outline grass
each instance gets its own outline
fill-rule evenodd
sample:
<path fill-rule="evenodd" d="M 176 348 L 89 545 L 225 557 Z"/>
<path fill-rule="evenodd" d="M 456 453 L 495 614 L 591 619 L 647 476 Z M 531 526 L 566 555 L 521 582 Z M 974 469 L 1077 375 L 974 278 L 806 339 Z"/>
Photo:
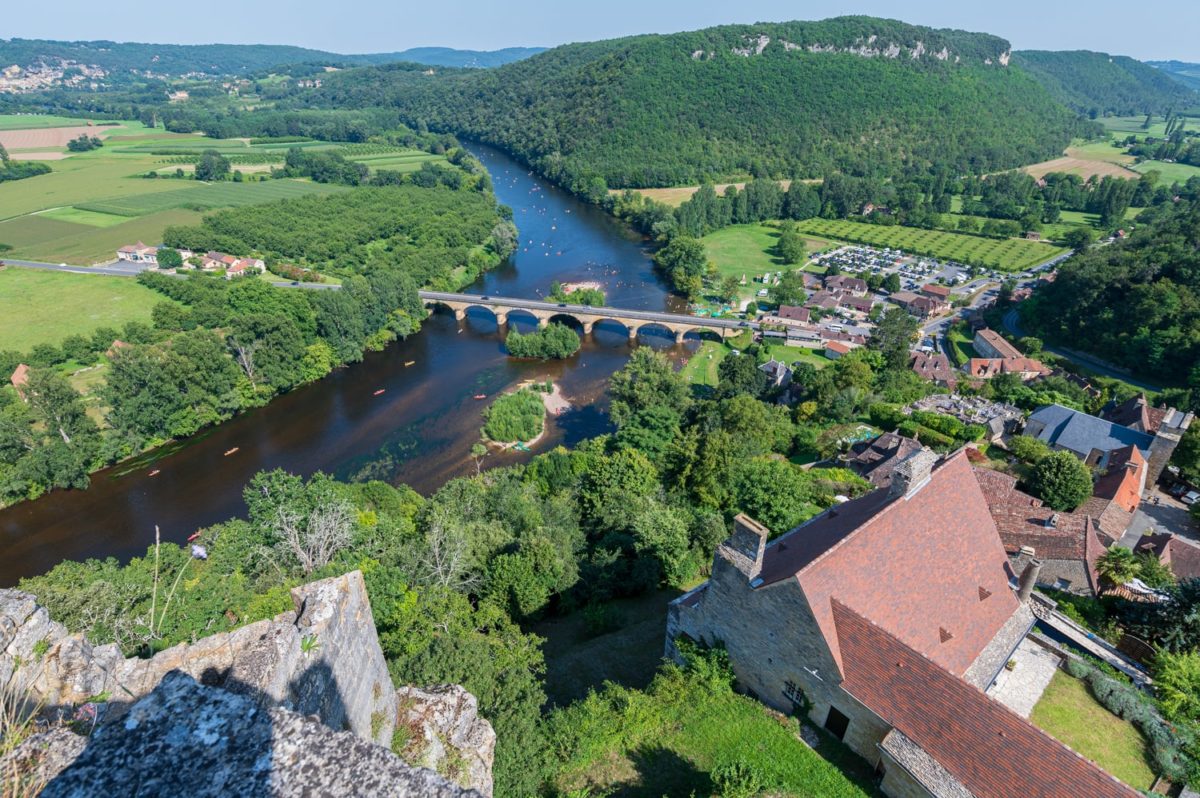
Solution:
<path fill-rule="evenodd" d="M 1130 786 L 1140 790 L 1148 790 L 1156 777 L 1150 766 L 1150 746 L 1134 726 L 1111 713 L 1093 697 L 1084 683 L 1064 672 L 1057 672 L 1034 709 L 1030 719 L 1034 724 Z"/>
<path fill-rule="evenodd" d="M 718 383 L 718 366 L 731 349 L 723 343 L 711 341 L 703 341 L 701 345 L 692 355 L 680 371 L 681 376 L 688 384 L 716 388 Z"/>
<path fill-rule="evenodd" d="M 13 246 L 13 250 L 4 254 L 9 258 L 79 265 L 89 265 L 113 260 L 117 247 L 140 240 L 148 244 L 158 244 L 165 226 L 198 224 L 202 214 L 193 210 L 175 209 L 133 218 L 120 217 L 121 223 L 112 226 L 100 227 L 63 221 L 41 214 L 26 216 L 0 223 L 0 240 Z"/>
<path fill-rule="evenodd" d="M 972 338 L 959 327 L 953 326 L 948 329 L 946 337 L 950 357 L 956 366 L 963 366 L 969 359 L 979 357 L 973 346 Z"/>
<path fill-rule="evenodd" d="M 72 207 L 62 207 L 41 212 L 38 216 L 51 219 L 94 227 L 109 227 L 121 224 L 128 221 L 127 217 L 111 214 L 85 210 Z"/>
<path fill-rule="evenodd" d="M 741 287 L 739 294 L 742 300 L 752 298 L 764 285 L 753 280 L 766 272 L 775 272 L 790 268 L 778 258 L 775 249 L 779 236 L 778 228 L 772 224 L 746 224 L 729 226 L 704 236 L 701 240 L 705 246 L 707 257 L 715 266 L 721 278 L 732 276 L 740 279 L 744 276 L 748 283 Z M 811 254 L 840 246 L 836 242 L 818 236 L 806 236 L 806 250 Z"/>
<path fill-rule="evenodd" d="M 204 210 L 266 203 L 313 193 L 330 193 L 346 190 L 343 186 L 288 179 L 246 183 L 224 182 L 212 184 L 196 184 L 188 188 L 179 187 L 172 191 L 100 200 L 77 206 L 83 210 L 129 217 L 146 215 L 170 209 L 183 208 Z"/>
<path fill-rule="evenodd" d="M 0 130 L 11 130 L 58 127 L 70 127 L 86 125 L 87 119 L 47 115 L 13 114 L 0 114 Z"/>
<path fill-rule="evenodd" d="M 1200 167 L 1179 163 L 1169 163 L 1151 160 L 1142 162 L 1133 167 L 1135 171 L 1144 174 L 1150 171 L 1158 171 L 1160 175 L 1160 183 L 1170 184 L 1175 182 L 1186 183 L 1191 177 L 1200 177 Z"/>
<path fill-rule="evenodd" d="M 796 362 L 808 363 L 818 369 L 824 368 L 833 362 L 817 351 L 803 347 L 791 346 L 784 344 L 773 344 L 764 344 L 768 356 L 791 366 Z"/>
<path fill-rule="evenodd" d="M 118 327 L 131 320 L 149 322 L 152 305 L 165 300 L 160 295 L 128 278 L 98 275 L 82 275 L 8 267 L 0 272 L 0 341 L 5 349 L 24 351 L 39 343 L 59 344 L 64 337 L 73 334 L 89 334 L 102 325 Z"/>
<path fill-rule="evenodd" d="M 881 247 L 898 248 L 908 253 L 935 257 L 1005 271 L 1019 271 L 1041 264 L 1066 250 L 1044 243 L 1015 238 L 999 239 L 899 226 L 887 226 L 840 220 L 811 219 L 800 223 L 801 231 Z"/>
<path fill-rule="evenodd" d="M 824 733 L 815 751 L 799 740 L 799 721 L 773 713 L 752 698 L 736 694 L 725 685 L 709 685 L 693 674 L 668 668 L 644 691 L 612 685 L 552 717 L 555 760 L 550 780 L 557 794 L 605 795 L 624 798 L 723 794 L 714 773 L 736 764 L 752 776 L 757 788 L 740 792 L 723 791 L 724 795 L 823 796 L 830 798 L 861 798 L 875 794 L 870 769 L 838 742 Z"/>

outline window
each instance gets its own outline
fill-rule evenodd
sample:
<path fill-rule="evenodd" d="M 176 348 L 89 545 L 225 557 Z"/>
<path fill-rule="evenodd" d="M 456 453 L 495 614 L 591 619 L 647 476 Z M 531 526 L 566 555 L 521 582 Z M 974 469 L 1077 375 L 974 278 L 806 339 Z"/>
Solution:
<path fill-rule="evenodd" d="M 843 740 L 848 728 L 849 718 L 842 713 L 835 707 L 831 706 L 824 725 L 826 729 L 832 733 L 838 740 Z"/>
<path fill-rule="evenodd" d="M 1065 591 L 1069 590 L 1071 584 L 1070 580 L 1062 578 L 1057 578 L 1054 584 L 1054 588 L 1058 590 Z"/>

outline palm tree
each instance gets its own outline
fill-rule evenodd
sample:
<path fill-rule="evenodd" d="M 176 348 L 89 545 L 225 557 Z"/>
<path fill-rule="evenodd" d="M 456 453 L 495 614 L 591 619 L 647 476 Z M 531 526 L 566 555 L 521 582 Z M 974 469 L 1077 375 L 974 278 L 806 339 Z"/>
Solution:
<path fill-rule="evenodd" d="M 1102 555 L 1097 562 L 1097 572 L 1101 579 L 1114 587 L 1125 584 L 1138 576 L 1140 572 L 1140 564 L 1131 550 L 1118 546 L 1113 546 Z"/>

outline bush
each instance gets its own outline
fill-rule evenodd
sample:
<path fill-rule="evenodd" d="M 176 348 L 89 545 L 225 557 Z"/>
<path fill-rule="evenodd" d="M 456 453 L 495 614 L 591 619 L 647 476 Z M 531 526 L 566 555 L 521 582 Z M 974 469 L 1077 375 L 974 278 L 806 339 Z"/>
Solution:
<path fill-rule="evenodd" d="M 1078 507 L 1091 496 L 1093 487 L 1091 473 L 1087 466 L 1068 451 L 1056 451 L 1042 458 L 1035 467 L 1029 481 L 1030 491 L 1052 509 L 1063 511 L 1071 511 Z"/>
<path fill-rule="evenodd" d="M 484 411 L 485 424 L 482 431 L 486 438 L 499 442 L 527 441 L 540 435 L 544 427 L 545 406 L 540 395 L 527 389 L 502 396 Z"/>
<path fill-rule="evenodd" d="M 1011 438 L 1008 443 L 1008 449 L 1015 457 L 1024 462 L 1035 465 L 1051 453 L 1051 448 L 1045 443 L 1039 439 L 1023 435 L 1018 435 Z"/>

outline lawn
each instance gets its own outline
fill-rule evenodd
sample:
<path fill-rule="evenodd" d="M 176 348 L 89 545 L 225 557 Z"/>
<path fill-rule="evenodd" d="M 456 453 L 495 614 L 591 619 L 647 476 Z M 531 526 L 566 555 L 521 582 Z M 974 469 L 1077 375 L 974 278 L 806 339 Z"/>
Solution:
<path fill-rule="evenodd" d="M 1200 167 L 1179 163 L 1168 163 L 1160 161 L 1144 161 L 1133 167 L 1137 172 L 1144 174 L 1151 171 L 1158 171 L 1160 175 L 1160 184 L 1185 183 L 1192 177 L 1200 177 Z"/>
<path fill-rule="evenodd" d="M 720 363 L 729 352 L 729 347 L 723 343 L 711 341 L 703 341 L 700 346 L 692 355 L 680 371 L 681 375 L 685 381 L 692 385 L 697 385 L 715 388 L 718 383 L 717 371 Z"/>
<path fill-rule="evenodd" d="M 1057 672 L 1029 718 L 1034 724 L 1130 786 L 1140 790 L 1148 790 L 1156 777 L 1150 767 L 1150 749 L 1147 742 L 1133 725 L 1110 712 L 1093 697 L 1085 683 L 1063 672 Z"/>
<path fill-rule="evenodd" d="M 118 217 L 121 221 L 116 225 L 101 227 L 75 223 L 49 217 L 47 213 L 25 216 L 0 223 L 0 241 L 11 245 L 15 249 L 4 254 L 11 258 L 56 263 L 62 262 L 77 265 L 88 265 L 111 261 L 115 256 L 115 250 L 125 244 L 142 241 L 148 244 L 158 244 L 165 226 L 197 224 L 202 217 L 198 211 L 175 209 L 133 218 Z"/>
<path fill-rule="evenodd" d="M 768 356 L 784 363 L 790 367 L 796 362 L 808 363 L 818 369 L 824 368 L 833 362 L 817 351 L 803 347 L 791 346 L 784 344 L 773 344 L 764 345 Z"/>
<path fill-rule="evenodd" d="M 553 785 L 556 795 L 602 795 L 624 798 L 682 798 L 722 794 L 713 772 L 737 764 L 757 783 L 738 785 L 741 791 L 724 791 L 725 795 L 758 795 L 836 798 L 863 798 L 876 794 L 870 769 L 831 736 L 822 733 L 815 751 L 799 739 L 799 721 L 771 713 L 760 702 L 721 686 L 709 687 L 694 675 L 672 670 L 659 675 L 647 691 L 633 690 L 614 685 L 552 717 Z"/>
<path fill-rule="evenodd" d="M 953 326 L 947 331 L 946 340 L 949 350 L 949 355 L 955 366 L 963 366 L 969 359 L 979 357 L 974 349 L 971 337 L 959 327 Z"/>
<path fill-rule="evenodd" d="M 888 226 L 840 220 L 811 219 L 800 223 L 800 229 L 805 232 L 879 247 L 900 249 L 907 253 L 934 257 L 1006 271 L 1019 271 L 1041 264 L 1066 250 L 1053 245 L 1016 238 L 998 239 L 900 226 Z"/>
<path fill-rule="evenodd" d="M 701 240 L 705 246 L 708 259 L 714 264 L 721 278 L 732 276 L 740 279 L 744 276 L 748 283 L 740 289 L 740 296 L 743 300 L 753 298 L 763 285 L 753 280 L 757 276 L 790 268 L 778 258 L 775 249 L 779 236 L 778 228 L 773 224 L 745 224 L 726 227 L 704 236 Z M 839 246 L 836 242 L 818 236 L 806 236 L 806 248 L 809 255 Z"/>
<path fill-rule="evenodd" d="M 151 307 L 165 298 L 129 278 L 98 275 L 82 275 L 8 267 L 0 272 L 0 341 L 5 349 L 24 351 L 39 343 L 58 343 L 69 334 L 89 334 L 102 325 L 118 327 L 131 320 L 149 322 Z"/>

